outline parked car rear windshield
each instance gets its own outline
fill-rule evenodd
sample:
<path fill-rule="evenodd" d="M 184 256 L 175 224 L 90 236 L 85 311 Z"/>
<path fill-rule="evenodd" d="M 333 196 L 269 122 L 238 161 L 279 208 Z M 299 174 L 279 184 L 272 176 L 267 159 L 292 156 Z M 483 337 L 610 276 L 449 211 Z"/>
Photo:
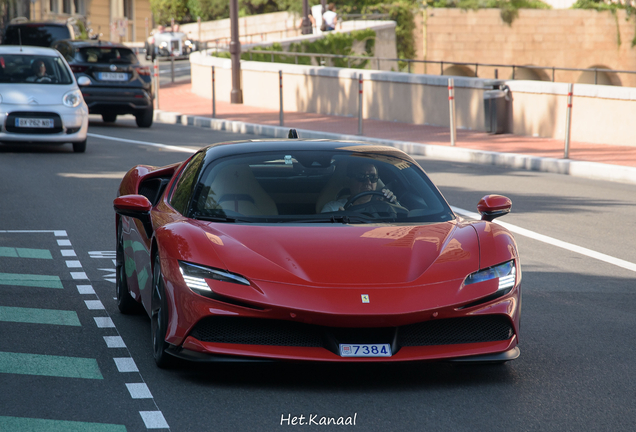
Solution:
<path fill-rule="evenodd" d="M 78 61 L 89 63 L 108 63 L 129 64 L 133 64 L 138 62 L 137 58 L 131 49 L 116 47 L 101 47 L 97 46 L 95 47 L 88 47 L 80 48 L 76 56 Z"/>
<path fill-rule="evenodd" d="M 8 25 L 2 44 L 7 45 L 17 45 L 49 47 L 57 40 L 70 39 L 71 35 L 69 29 L 65 26 L 41 24 L 22 24 L 18 25 Z"/>
<path fill-rule="evenodd" d="M 35 55 L 16 55 L 0 54 L 0 83 L 33 84 L 72 84 L 73 82 L 70 71 L 64 62 L 60 57 L 56 57 Z"/>

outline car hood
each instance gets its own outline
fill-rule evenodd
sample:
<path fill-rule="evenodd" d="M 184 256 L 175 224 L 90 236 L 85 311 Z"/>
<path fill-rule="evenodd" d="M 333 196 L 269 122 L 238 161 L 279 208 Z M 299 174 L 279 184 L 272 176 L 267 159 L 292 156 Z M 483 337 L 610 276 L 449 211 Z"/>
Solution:
<path fill-rule="evenodd" d="M 74 84 L 65 85 L 49 84 L 14 84 L 9 86 L 5 85 L 0 85 L 0 94 L 2 97 L 2 104 L 31 105 L 37 106 L 48 105 L 62 105 L 62 97 L 68 92 L 77 88 Z"/>
<path fill-rule="evenodd" d="M 370 225 L 308 226 L 268 226 L 201 223 L 207 237 L 213 243 L 216 254 L 229 270 L 254 280 L 325 286 L 361 285 L 372 286 L 432 283 L 461 278 L 479 268 L 479 249 L 477 235 L 471 225 L 456 221 L 416 226 Z"/>

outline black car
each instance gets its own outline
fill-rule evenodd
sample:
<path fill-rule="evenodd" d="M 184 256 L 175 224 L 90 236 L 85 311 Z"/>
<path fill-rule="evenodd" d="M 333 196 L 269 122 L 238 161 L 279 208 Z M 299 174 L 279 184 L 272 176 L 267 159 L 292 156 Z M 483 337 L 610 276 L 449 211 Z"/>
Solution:
<path fill-rule="evenodd" d="M 139 127 L 151 127 L 153 120 L 153 88 L 150 68 L 140 64 L 137 57 L 132 50 L 124 45 L 110 42 L 87 40 L 81 41 L 69 40 L 57 41 L 54 46 L 66 59 L 75 75 L 91 114 L 101 114 L 104 122 L 115 122 L 117 115 L 126 114 L 133 114 Z"/>
<path fill-rule="evenodd" d="M 72 26 L 68 24 L 52 22 L 30 22 L 13 22 L 7 25 L 2 40 L 2 45 L 18 45 L 31 46 L 50 47 L 57 41 L 65 39 L 74 39 L 74 31 Z"/>

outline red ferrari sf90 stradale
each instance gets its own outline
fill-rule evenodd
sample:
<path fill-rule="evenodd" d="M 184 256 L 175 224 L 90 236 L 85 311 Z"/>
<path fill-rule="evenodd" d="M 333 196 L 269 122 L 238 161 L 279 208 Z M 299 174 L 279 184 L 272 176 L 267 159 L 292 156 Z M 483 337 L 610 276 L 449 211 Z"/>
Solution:
<path fill-rule="evenodd" d="M 223 143 L 203 148 L 183 163 L 162 167 L 138 165 L 125 174 L 115 200 L 117 244 L 117 301 L 122 313 L 144 309 L 150 317 L 155 363 L 164 368 L 176 357 L 198 361 L 247 360 L 278 360 L 342 362 L 379 362 L 441 360 L 502 363 L 518 357 L 521 270 L 514 236 L 492 220 L 511 211 L 509 198 L 489 194 L 478 203 L 481 221 L 467 220 L 456 215 L 419 165 L 410 156 L 394 148 L 353 142 L 290 139 Z"/>

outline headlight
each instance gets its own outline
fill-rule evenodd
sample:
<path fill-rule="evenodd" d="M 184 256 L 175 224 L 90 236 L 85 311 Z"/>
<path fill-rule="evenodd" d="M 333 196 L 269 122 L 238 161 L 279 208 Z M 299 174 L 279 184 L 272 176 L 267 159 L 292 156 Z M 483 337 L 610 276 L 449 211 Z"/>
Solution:
<path fill-rule="evenodd" d="M 160 47 L 164 48 L 168 46 L 168 43 L 164 41 L 165 42 L 161 42 Z"/>
<path fill-rule="evenodd" d="M 515 286 L 516 278 L 516 269 L 514 259 L 505 263 L 485 269 L 479 271 L 471 274 L 464 280 L 464 285 L 472 284 L 498 278 L 499 282 L 498 291 L 506 290 L 508 291 Z"/>
<path fill-rule="evenodd" d="M 189 47 L 193 45 L 193 44 L 190 40 L 186 40 L 185 43 L 185 45 Z"/>
<path fill-rule="evenodd" d="M 63 97 L 63 104 L 69 107 L 77 107 L 82 102 L 82 98 L 81 91 L 79 90 L 73 90 L 73 91 L 66 93 Z"/>
<path fill-rule="evenodd" d="M 243 277 L 223 270 L 206 267 L 181 261 L 180 260 L 179 265 L 181 273 L 187 286 L 193 291 L 200 294 L 210 293 L 212 291 L 205 279 L 210 279 L 222 282 L 226 282 L 244 285 L 250 285 L 249 281 Z"/>

